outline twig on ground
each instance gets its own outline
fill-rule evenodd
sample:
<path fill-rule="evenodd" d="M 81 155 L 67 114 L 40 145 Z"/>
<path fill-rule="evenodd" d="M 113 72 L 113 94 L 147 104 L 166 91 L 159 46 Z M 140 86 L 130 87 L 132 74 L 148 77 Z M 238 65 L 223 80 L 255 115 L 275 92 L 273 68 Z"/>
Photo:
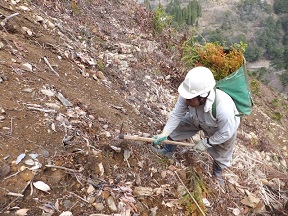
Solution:
<path fill-rule="evenodd" d="M 8 192 L 10 191 L 5 188 L 1 187 L 0 188 L 1 189 L 5 191 Z"/>
<path fill-rule="evenodd" d="M 34 191 L 34 189 L 32 181 L 30 183 L 30 196 L 32 196 Z"/>
<path fill-rule="evenodd" d="M 5 177 L 2 181 L 4 181 L 10 178 L 15 176 L 21 172 L 19 171 L 17 171 L 17 172 L 9 176 Z"/>
<path fill-rule="evenodd" d="M 30 183 L 32 180 L 30 180 L 26 185 L 22 191 L 23 192 L 19 193 L 12 192 L 5 188 L 1 187 L 0 188 L 1 189 L 6 191 L 7 192 L 6 195 L 20 197 L 24 197 L 24 195 L 23 194 L 27 187 Z M 15 172 L 14 176 L 16 174 Z"/>
<path fill-rule="evenodd" d="M 19 197 L 24 197 L 24 195 L 19 193 L 9 192 L 5 195 L 7 195 Z"/>
<path fill-rule="evenodd" d="M 5 26 L 7 21 L 12 18 L 18 15 L 19 15 L 19 13 L 15 13 L 7 17 L 1 22 L 1 26 L 4 27 Z"/>
<path fill-rule="evenodd" d="M 182 185 L 183 185 L 187 192 L 190 196 L 197 207 L 200 211 L 203 216 L 205 216 L 205 214 L 202 209 L 201 209 L 199 205 L 192 195 L 188 189 L 179 176 L 177 172 L 178 171 L 174 171 L 174 172 L 178 178 Z"/>
<path fill-rule="evenodd" d="M 44 61 L 48 66 L 51 71 L 58 76 L 60 75 L 53 69 L 53 68 L 46 57 L 43 57 Z"/>
<path fill-rule="evenodd" d="M 85 185 L 80 181 L 80 180 L 79 176 L 75 173 L 74 174 L 74 175 L 77 181 L 83 186 Z"/>
<path fill-rule="evenodd" d="M 111 107 L 121 111 L 124 113 L 125 113 L 128 111 L 123 107 L 112 105 L 110 105 Z"/>
<path fill-rule="evenodd" d="M 0 211 L 0 213 L 3 213 L 5 209 L 10 208 L 8 207 L 12 205 L 11 204 L 15 202 L 19 197 L 20 196 L 17 197 L 13 200 L 5 207 Z"/>
<path fill-rule="evenodd" d="M 33 175 L 33 178 L 27 182 L 24 188 L 22 189 L 21 194 L 23 194 L 27 188 L 31 183 L 34 177 Z"/>
<path fill-rule="evenodd" d="M 90 144 L 88 139 L 84 137 L 82 137 L 86 142 L 88 148 L 90 151 Z"/>
<path fill-rule="evenodd" d="M 78 202 L 77 200 L 69 209 L 69 211 L 75 206 L 79 203 Z"/>
<path fill-rule="evenodd" d="M 72 169 L 71 169 L 64 167 L 53 165 L 47 165 L 49 164 L 45 165 L 47 167 L 59 169 L 61 169 L 71 172 L 80 172 L 80 171 Z"/>
<path fill-rule="evenodd" d="M 48 113 L 57 113 L 57 111 L 53 110 L 45 109 L 34 107 L 28 107 L 29 110 L 34 110 L 43 112 Z"/>
<path fill-rule="evenodd" d="M 87 203 L 89 203 L 89 201 L 76 194 L 72 192 L 69 191 L 67 192 L 75 196 L 83 201 Z"/>
<path fill-rule="evenodd" d="M 11 117 L 10 122 L 10 135 L 12 135 L 13 129 L 13 117 Z"/>
<path fill-rule="evenodd" d="M 42 106 L 38 104 L 27 103 L 23 103 L 23 105 L 26 105 L 30 107 L 36 107 L 41 108 Z"/>

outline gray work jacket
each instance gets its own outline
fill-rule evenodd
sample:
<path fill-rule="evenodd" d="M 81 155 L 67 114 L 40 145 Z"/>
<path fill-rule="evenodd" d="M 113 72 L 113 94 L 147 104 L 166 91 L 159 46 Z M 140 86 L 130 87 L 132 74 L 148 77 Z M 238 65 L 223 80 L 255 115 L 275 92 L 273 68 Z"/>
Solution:
<path fill-rule="evenodd" d="M 234 102 L 230 96 L 224 92 L 216 88 L 216 120 L 212 115 L 212 105 L 215 99 L 215 93 L 212 89 L 207 99 L 206 105 L 202 105 L 196 108 L 191 107 L 187 105 L 184 98 L 179 95 L 178 100 L 164 128 L 165 131 L 169 134 L 174 130 L 185 116 L 187 117 L 187 111 L 191 119 L 189 120 L 197 127 L 204 130 L 208 134 L 209 138 L 209 144 L 213 146 L 213 145 L 217 145 L 222 144 L 231 138 L 236 134 L 238 127 L 240 123 L 240 117 L 236 116 L 238 112 Z"/>

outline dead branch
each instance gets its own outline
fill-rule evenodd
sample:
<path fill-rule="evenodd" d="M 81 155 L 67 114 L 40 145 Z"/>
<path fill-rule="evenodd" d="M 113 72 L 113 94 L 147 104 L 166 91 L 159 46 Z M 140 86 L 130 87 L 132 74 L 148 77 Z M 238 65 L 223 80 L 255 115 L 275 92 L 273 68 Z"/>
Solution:
<path fill-rule="evenodd" d="M 32 179 L 28 181 L 23 189 L 22 188 L 21 194 L 23 194 L 27 188 L 32 182 L 33 179 L 35 175 L 34 175 Z"/>
<path fill-rule="evenodd" d="M 75 206 L 77 205 L 79 201 L 76 201 L 69 209 L 69 211 Z"/>
<path fill-rule="evenodd" d="M 18 195 L 14 200 L 13 200 L 5 207 L 1 210 L 0 209 L 0 213 L 3 213 L 4 211 L 5 210 L 11 206 L 19 197 Z"/>
<path fill-rule="evenodd" d="M 32 196 L 34 191 L 34 189 L 32 181 L 30 181 L 30 196 Z"/>
<path fill-rule="evenodd" d="M 67 192 L 75 196 L 83 201 L 87 203 L 88 203 L 90 202 L 80 196 L 72 192 L 68 192 L 70 191 Z"/>
<path fill-rule="evenodd" d="M 8 193 L 5 194 L 7 195 L 19 197 L 24 197 L 24 195 L 20 193 L 11 192 L 5 188 L 1 187 L 0 188 Z"/>
<path fill-rule="evenodd" d="M 192 195 L 188 189 L 179 176 L 177 172 L 178 171 L 174 171 L 174 172 L 183 186 L 184 186 L 186 190 L 192 199 L 194 203 L 195 203 L 197 207 L 200 211 L 203 216 L 205 216 L 205 214 L 198 204 L 197 202 Z"/>
<path fill-rule="evenodd" d="M 12 135 L 13 129 L 13 116 L 10 120 L 10 135 Z"/>
<path fill-rule="evenodd" d="M 57 111 L 48 109 L 43 109 L 35 107 L 28 107 L 29 110 L 34 110 L 43 112 L 48 113 L 57 113 Z"/>
<path fill-rule="evenodd" d="M 15 13 L 7 17 L 1 22 L 1 26 L 4 27 L 7 21 L 12 18 L 18 15 L 19 15 L 19 13 Z"/>
<path fill-rule="evenodd" d="M 53 68 L 46 57 L 43 57 L 44 61 L 48 66 L 51 71 L 59 77 L 59 75 Z"/>
<path fill-rule="evenodd" d="M 47 167 L 59 169 L 61 169 L 71 172 L 80 172 L 80 171 L 72 169 L 71 169 L 64 167 L 53 165 L 44 165 Z"/>
<path fill-rule="evenodd" d="M 7 195 L 19 197 L 24 197 L 24 195 L 19 193 L 9 192 L 5 195 Z"/>
<path fill-rule="evenodd" d="M 81 137 L 86 141 L 88 149 L 90 150 L 90 148 L 92 148 L 96 150 L 97 150 L 97 148 L 91 145 L 90 146 L 89 139 L 83 136 Z"/>
<path fill-rule="evenodd" d="M 9 176 L 5 177 L 2 181 L 4 181 L 10 178 L 15 176 L 21 172 L 19 171 L 17 171 L 17 172 Z"/>
<path fill-rule="evenodd" d="M 47 165 L 49 164 L 45 165 L 46 167 L 60 169 L 70 172 L 77 173 L 81 172 L 80 170 L 78 171 L 79 170 L 70 169 L 65 167 L 53 165 Z M 83 186 L 83 183 L 81 183 L 77 175 L 75 173 L 75 176 L 78 182 Z M 77 197 L 85 201 L 86 203 L 87 201 L 80 197 Z M 74 194 L 72 195 L 79 196 L 75 194 Z M 68 192 L 71 193 L 73 192 Z"/>
<path fill-rule="evenodd" d="M 80 181 L 80 178 L 79 177 L 75 172 L 74 175 L 76 179 L 79 183 L 80 184 L 83 186 L 85 185 Z"/>

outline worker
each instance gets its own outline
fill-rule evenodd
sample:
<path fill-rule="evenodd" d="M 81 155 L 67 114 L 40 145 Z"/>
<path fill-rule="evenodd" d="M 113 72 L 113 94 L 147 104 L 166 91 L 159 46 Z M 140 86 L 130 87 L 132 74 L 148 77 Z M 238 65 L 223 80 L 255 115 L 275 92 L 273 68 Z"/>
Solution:
<path fill-rule="evenodd" d="M 233 152 L 236 141 L 237 130 L 240 123 L 240 118 L 237 116 L 238 112 L 236 107 L 231 97 L 227 94 L 219 89 L 214 88 L 216 83 L 212 72 L 206 67 L 199 66 L 192 69 L 188 72 L 184 80 L 178 88 L 178 92 L 179 94 L 177 102 L 165 126 L 161 134 L 154 136 L 154 146 L 150 146 L 151 150 L 159 155 L 168 157 L 175 150 L 176 145 L 167 144 L 162 148 L 156 148 L 161 142 L 167 139 L 170 140 L 178 141 L 187 139 L 193 136 L 201 130 L 203 130 L 205 137 L 196 143 L 193 149 L 201 152 L 207 150 L 213 159 L 212 174 L 218 181 L 220 185 L 225 186 L 222 176 L 222 170 L 230 166 Z M 212 114 L 212 105 L 215 100 L 216 106 L 216 119 Z"/>

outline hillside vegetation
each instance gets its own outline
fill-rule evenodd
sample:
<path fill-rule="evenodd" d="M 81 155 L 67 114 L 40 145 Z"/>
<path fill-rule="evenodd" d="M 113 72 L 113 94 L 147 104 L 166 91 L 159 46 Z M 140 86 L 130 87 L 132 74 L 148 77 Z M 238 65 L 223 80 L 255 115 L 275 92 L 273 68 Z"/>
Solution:
<path fill-rule="evenodd" d="M 155 13 L 130 0 L 61 1 L 23 0 L 5 0 L 0 3 L 0 205 L 0 215 L 82 215 L 99 216 L 210 215 L 288 215 L 287 196 L 288 175 L 287 124 L 287 100 L 255 79 L 250 77 L 250 82 L 255 104 L 251 115 L 242 118 L 231 168 L 224 171 L 225 188 L 220 187 L 211 175 L 212 160 L 208 154 L 195 152 L 189 147 L 178 146 L 172 159 L 161 158 L 151 152 L 148 142 L 120 139 L 118 134 L 145 137 L 151 137 L 161 131 L 178 96 L 177 88 L 187 71 L 182 61 L 182 45 L 190 36 L 162 23 L 163 19 L 155 19 Z M 198 134 L 186 143 L 197 141 L 202 135 Z M 154 26 L 162 27 L 160 33 Z"/>
<path fill-rule="evenodd" d="M 160 1 L 160 3 L 165 9 L 168 14 L 173 17 L 172 25 L 183 31 L 193 32 L 194 36 L 199 36 L 199 43 L 210 42 L 219 42 L 224 45 L 229 46 L 241 41 L 248 45 L 245 53 L 245 57 L 254 72 L 255 78 L 272 87 L 277 90 L 286 94 L 288 93 L 287 80 L 288 75 L 287 68 L 288 49 L 287 46 L 287 27 L 288 19 L 287 6 L 287 1 L 283 0 L 267 1 L 258 0 L 230 1 L 192 1 L 177 0 L 173 1 Z M 153 1 L 146 1 L 143 3 L 153 10 L 157 10 L 159 2 Z M 269 61 L 269 65 L 261 64 L 263 60 Z"/>

